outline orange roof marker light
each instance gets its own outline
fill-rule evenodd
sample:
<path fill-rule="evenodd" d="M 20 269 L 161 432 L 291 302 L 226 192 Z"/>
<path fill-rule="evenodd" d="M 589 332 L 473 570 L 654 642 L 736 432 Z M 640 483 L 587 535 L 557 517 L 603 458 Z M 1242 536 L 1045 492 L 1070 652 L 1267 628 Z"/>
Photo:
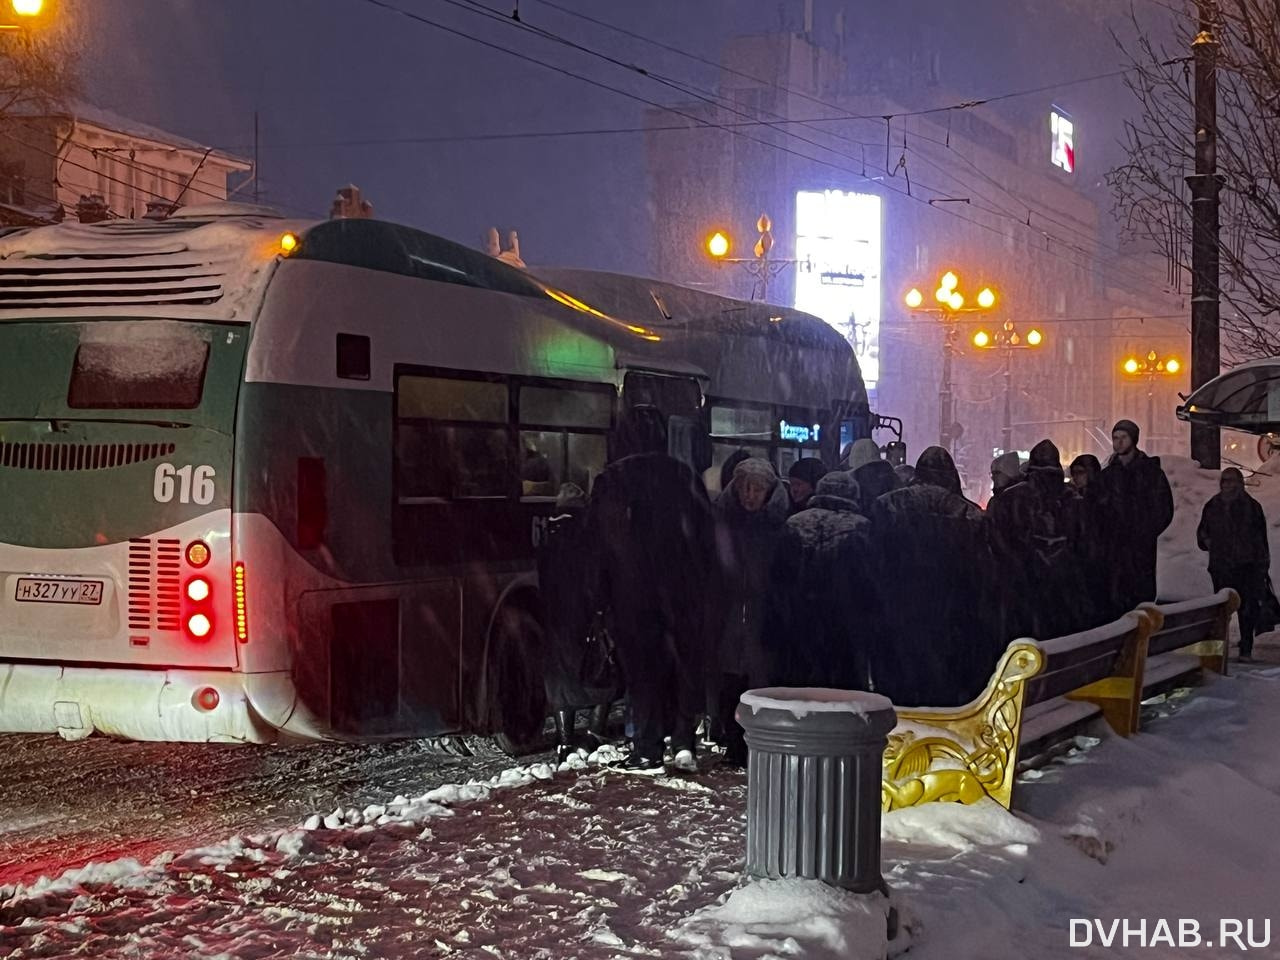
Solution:
<path fill-rule="evenodd" d="M 280 238 L 279 243 L 279 247 L 282 254 L 287 256 L 293 253 L 297 248 L 300 241 L 298 235 L 292 232 L 285 232 Z"/>

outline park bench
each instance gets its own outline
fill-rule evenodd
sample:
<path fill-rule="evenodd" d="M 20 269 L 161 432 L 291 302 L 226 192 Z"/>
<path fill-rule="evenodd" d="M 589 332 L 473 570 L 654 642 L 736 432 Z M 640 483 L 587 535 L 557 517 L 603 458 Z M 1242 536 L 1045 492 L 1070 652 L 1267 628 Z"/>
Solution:
<path fill-rule="evenodd" d="M 1082 714 L 1102 715 L 1119 735 L 1128 736 L 1137 730 L 1149 638 L 1162 627 L 1162 614 L 1158 608 L 1150 607 L 1130 612 L 1111 624 L 1047 641 L 1017 640 L 1006 649 L 985 691 L 969 704 L 955 708 L 897 708 L 898 724 L 890 735 L 884 758 L 882 800 L 885 811 L 937 801 L 971 803 L 988 796 L 1009 808 L 1019 754 L 1025 738 L 1038 740 L 1077 721 Z"/>
<path fill-rule="evenodd" d="M 1141 608 L 1159 612 L 1162 618 L 1162 627 L 1149 638 L 1147 663 L 1144 675 L 1144 697 L 1153 696 L 1204 671 L 1227 675 L 1230 619 L 1241 603 L 1235 590 L 1225 589 L 1212 596 L 1199 598 L 1177 603 L 1160 605 L 1148 604 Z"/>

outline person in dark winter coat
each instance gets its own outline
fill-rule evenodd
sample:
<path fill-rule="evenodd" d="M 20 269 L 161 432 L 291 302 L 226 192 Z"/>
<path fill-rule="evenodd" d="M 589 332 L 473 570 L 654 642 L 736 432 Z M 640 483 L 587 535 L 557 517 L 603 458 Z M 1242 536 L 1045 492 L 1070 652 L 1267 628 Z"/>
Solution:
<path fill-rule="evenodd" d="M 791 509 L 792 515 L 806 509 L 820 479 L 829 472 L 827 467 L 819 458 L 805 457 L 796 461 L 788 471 L 788 487 L 792 505 Z"/>
<path fill-rule="evenodd" d="M 864 639 L 871 626 L 871 597 L 874 589 L 868 567 L 870 522 L 860 514 L 858 484 L 848 472 L 833 472 L 821 478 L 807 508 L 789 519 L 775 558 L 770 597 L 774 612 L 769 624 L 768 640 L 773 667 L 770 681 L 790 686 L 866 690 L 868 675 Z"/>
<path fill-rule="evenodd" d="M 965 704 L 984 688 L 1003 648 L 985 622 L 990 563 L 980 508 L 962 496 L 960 478 L 949 452 L 932 446 L 921 454 L 910 486 L 887 493 L 876 501 L 872 511 L 872 550 L 884 626 L 870 650 L 872 680 L 876 690 L 902 706 L 947 706 Z"/>
<path fill-rule="evenodd" d="M 589 506 L 588 531 L 600 556 L 600 596 L 609 613 L 609 625 L 622 666 L 635 733 L 633 750 L 623 767 L 638 772 L 660 772 L 663 766 L 663 736 L 670 735 L 677 768 L 696 769 L 694 754 L 696 718 L 705 703 L 705 624 L 702 618 L 712 572 L 712 513 L 702 482 L 688 466 L 667 454 L 661 420 L 647 428 L 629 431 L 640 452 L 625 448 L 616 451 L 624 456 L 609 465 L 595 481 Z M 654 420 L 652 413 L 640 419 Z"/>
<path fill-rule="evenodd" d="M 1101 478 L 1101 465 L 1097 457 L 1084 453 L 1074 459 L 1069 467 L 1072 510 L 1075 515 L 1071 525 L 1074 539 L 1074 549 L 1085 586 L 1087 605 L 1087 626 L 1097 626 L 1115 619 L 1127 611 L 1115 609 L 1110 590 L 1111 576 L 1108 559 L 1108 506 Z"/>
<path fill-rule="evenodd" d="M 1108 505 L 1109 557 L 1112 579 L 1111 595 L 1114 611 L 1125 612 L 1157 598 L 1157 542 L 1160 535 L 1172 522 L 1174 507 L 1171 489 L 1157 457 L 1150 457 L 1138 448 L 1139 428 L 1133 421 L 1121 420 L 1112 428 L 1113 454 L 1100 476 L 1101 486 Z"/>
<path fill-rule="evenodd" d="M 559 491 L 554 513 L 549 519 L 544 540 L 538 551 L 539 588 L 543 606 L 547 640 L 544 680 L 548 699 L 555 719 L 558 758 L 561 763 L 575 749 L 574 734 L 577 709 L 591 709 L 588 732 L 599 742 L 603 740 L 609 705 L 621 694 L 616 678 L 604 688 L 588 688 L 583 672 L 588 637 L 596 607 L 594 594 L 596 557 L 586 533 L 587 497 L 576 484 L 564 484 Z"/>
<path fill-rule="evenodd" d="M 1270 555 L 1265 516 L 1261 505 L 1245 492 L 1242 472 L 1235 468 L 1226 468 L 1220 476 L 1220 492 L 1206 503 L 1197 531 L 1197 541 L 1200 549 L 1209 553 L 1208 567 L 1215 591 L 1227 588 L 1235 589 L 1240 597 L 1238 620 L 1240 632 L 1239 655 L 1241 660 L 1251 661 L 1255 629 L 1263 600 L 1267 597 Z"/>
<path fill-rule="evenodd" d="M 881 458 L 880 449 L 873 440 L 863 438 L 855 442 L 850 452 L 849 469 L 858 485 L 860 510 L 868 518 L 875 500 L 886 493 L 899 488 L 902 484 L 892 464 Z"/>
<path fill-rule="evenodd" d="M 1076 511 L 1066 483 L 1057 447 L 1047 438 L 1032 448 L 1023 481 L 1007 488 L 988 505 L 988 526 L 997 573 L 1010 615 L 1002 639 L 1007 642 L 1022 635 L 1044 640 L 1066 635 L 1087 626 L 1088 615 L 1082 610 L 1083 576 L 1074 547 Z"/>
<path fill-rule="evenodd" d="M 740 695 L 752 686 L 767 685 L 769 668 L 764 639 L 770 581 L 775 554 L 784 535 L 790 506 L 788 492 L 768 462 L 752 457 L 739 463 L 731 482 L 716 501 L 716 536 L 718 583 L 715 593 L 718 674 L 711 699 L 715 708 L 714 732 L 726 745 L 726 760 L 733 763 L 745 763 L 746 751 L 741 729 L 733 718 Z"/>

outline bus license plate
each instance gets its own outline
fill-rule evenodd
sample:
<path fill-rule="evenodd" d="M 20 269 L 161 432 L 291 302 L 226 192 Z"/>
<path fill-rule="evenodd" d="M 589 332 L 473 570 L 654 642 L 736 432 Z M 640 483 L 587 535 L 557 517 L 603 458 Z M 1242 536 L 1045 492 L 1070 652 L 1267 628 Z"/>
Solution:
<path fill-rule="evenodd" d="M 16 579 L 14 600 L 20 602 L 67 604 L 100 605 L 103 597 L 104 581 L 100 580 L 21 577 Z"/>

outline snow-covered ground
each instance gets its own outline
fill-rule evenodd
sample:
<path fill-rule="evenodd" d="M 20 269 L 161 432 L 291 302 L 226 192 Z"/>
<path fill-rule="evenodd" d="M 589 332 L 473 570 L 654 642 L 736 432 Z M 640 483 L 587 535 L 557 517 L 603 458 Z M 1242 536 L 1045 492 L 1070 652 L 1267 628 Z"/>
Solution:
<path fill-rule="evenodd" d="M 991 803 L 968 807 L 938 804 L 889 814 L 884 821 L 884 869 L 898 917 L 898 935 L 887 941 L 884 900 L 840 893 L 809 881 L 742 882 L 744 777 L 712 766 L 695 777 L 644 779 L 587 766 L 556 771 L 539 764 L 503 771 L 500 759 L 445 760 L 412 745 L 282 751 L 24 738 L 10 741 L 0 795 L 0 932 L 0 957 L 118 956 L 123 957 L 576 957 L 819 958 L 966 958 L 1227 956 L 1242 952 L 1222 935 L 1236 930 L 1253 955 L 1280 957 L 1280 830 L 1280 771 L 1273 735 L 1280 723 L 1280 634 L 1259 640 L 1261 663 L 1148 706 L 1141 734 L 1124 741 L 1100 729 L 1059 760 L 1021 777 L 1012 814 Z M 1201 505 L 1216 489 L 1216 476 L 1165 457 L 1177 504 L 1175 523 L 1162 542 L 1161 592 L 1170 598 L 1207 593 L 1204 557 L 1193 545 Z M 1249 488 L 1267 510 L 1275 546 L 1280 547 L 1280 480 L 1267 477 Z M 1215 949 L 1190 947 L 1190 920 Z M 1119 922 L 1111 947 L 1099 944 Z"/>
<path fill-rule="evenodd" d="M 901 919 L 898 939 L 886 942 L 883 901 L 843 894 L 807 881 L 740 883 L 744 777 L 714 768 L 691 779 L 629 777 L 592 767 L 556 772 L 537 766 L 487 781 L 389 801 L 311 825 L 163 855 L 146 864 L 117 862 L 0 892 L 0 956 L 233 956 L 607 958 L 633 956 L 874 958 L 909 953 L 919 958 L 1176 957 L 1181 949 L 1120 939 L 1110 950 L 1081 950 L 1071 946 L 1072 921 L 1146 923 L 1148 943 L 1160 930 L 1158 921 L 1196 920 L 1203 940 L 1218 940 L 1222 921 L 1238 921 L 1260 946 L 1269 921 L 1275 944 L 1250 953 L 1280 957 L 1280 831 L 1280 771 L 1271 733 L 1280 725 L 1280 668 L 1258 666 L 1151 707 L 1145 731 L 1128 741 L 1102 734 L 1051 765 L 1023 776 L 1013 814 L 991 803 L 971 807 L 937 804 L 887 815 L 883 866 Z"/>

